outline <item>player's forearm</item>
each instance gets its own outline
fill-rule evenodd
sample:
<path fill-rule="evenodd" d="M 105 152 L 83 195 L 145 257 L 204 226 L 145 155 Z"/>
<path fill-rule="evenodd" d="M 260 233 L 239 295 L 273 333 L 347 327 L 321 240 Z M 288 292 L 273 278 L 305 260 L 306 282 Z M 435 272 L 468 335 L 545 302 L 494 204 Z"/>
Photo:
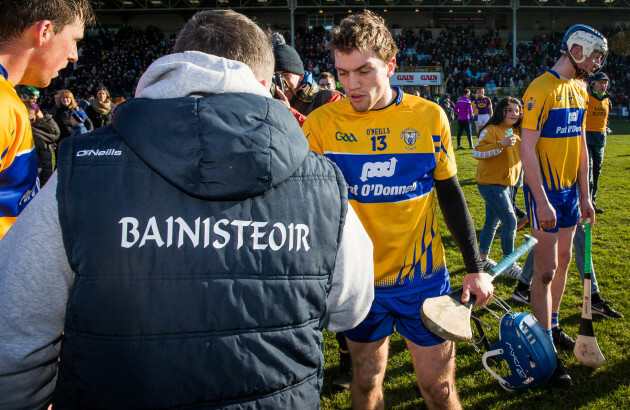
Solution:
<path fill-rule="evenodd" d="M 438 200 L 445 222 L 452 236 L 462 255 L 467 273 L 475 273 L 484 271 L 482 265 L 479 255 L 476 237 L 476 233 L 472 219 L 467 207 L 466 201 L 456 176 L 445 180 L 435 180 L 435 187 Z"/>
<path fill-rule="evenodd" d="M 590 200 L 590 189 L 588 180 L 589 170 L 589 163 L 587 147 L 586 142 L 585 132 L 583 131 L 581 138 L 582 142 L 581 146 L 580 153 L 578 168 L 578 173 L 577 177 L 578 189 L 580 200 Z"/>

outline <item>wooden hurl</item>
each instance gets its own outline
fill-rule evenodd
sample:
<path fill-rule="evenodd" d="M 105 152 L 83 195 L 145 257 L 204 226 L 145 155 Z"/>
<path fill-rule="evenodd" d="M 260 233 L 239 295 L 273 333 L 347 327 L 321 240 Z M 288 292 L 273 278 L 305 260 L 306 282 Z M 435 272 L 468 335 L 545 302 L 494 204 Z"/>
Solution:
<path fill-rule="evenodd" d="M 467 303 L 463 304 L 461 300 L 463 289 L 459 288 L 450 294 L 432 298 L 428 298 L 423 304 L 421 310 L 421 316 L 426 327 L 434 333 L 445 339 L 457 342 L 462 341 L 467 341 L 473 338 L 470 322 L 471 311 L 476 299 L 473 294 Z M 534 237 L 525 235 L 526 240 L 524 244 L 519 247 L 495 266 L 488 271 L 492 281 L 506 270 L 514 263 L 533 248 L 537 241 Z"/>
<path fill-rule="evenodd" d="M 574 349 L 574 353 L 579 362 L 584 365 L 595 369 L 600 367 L 605 363 L 605 359 L 598 345 L 594 332 L 592 324 L 591 299 L 591 276 L 592 256 L 591 252 L 592 248 L 591 223 L 589 218 L 583 223 L 585 228 L 585 256 L 583 294 L 583 305 L 578 336 L 576 342 Z"/>

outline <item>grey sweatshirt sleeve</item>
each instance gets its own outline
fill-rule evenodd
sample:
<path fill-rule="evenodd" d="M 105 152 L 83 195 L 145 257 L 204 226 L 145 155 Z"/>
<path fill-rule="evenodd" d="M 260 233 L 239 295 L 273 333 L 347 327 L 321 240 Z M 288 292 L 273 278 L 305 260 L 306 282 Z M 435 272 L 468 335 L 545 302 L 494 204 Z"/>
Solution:
<path fill-rule="evenodd" d="M 371 307 L 374 296 L 374 278 L 373 245 L 368 235 L 352 207 L 348 205 L 348 210 L 342 236 L 341 243 L 336 256 L 336 262 L 328 302 L 328 316 L 323 326 L 332 332 L 338 332 L 354 328 L 366 317 Z"/>
<path fill-rule="evenodd" d="M 57 365 L 69 289 L 73 281 L 73 273 L 66 258 L 58 215 L 58 207 L 56 198 L 57 178 L 56 172 L 41 191 L 25 209 L 0 242 L 0 408 L 45 408 L 50 401 L 54 389 L 57 372 Z"/>

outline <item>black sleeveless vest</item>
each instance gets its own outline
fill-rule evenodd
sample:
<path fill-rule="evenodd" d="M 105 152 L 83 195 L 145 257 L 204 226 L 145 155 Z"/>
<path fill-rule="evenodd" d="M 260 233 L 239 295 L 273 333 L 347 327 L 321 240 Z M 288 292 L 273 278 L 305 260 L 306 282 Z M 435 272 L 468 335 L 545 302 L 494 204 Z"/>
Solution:
<path fill-rule="evenodd" d="M 321 323 L 326 313 L 326 300 L 346 212 L 346 185 L 338 169 L 323 157 L 310 152 L 292 176 L 258 196 L 238 201 L 211 201 L 186 194 L 156 173 L 108 126 L 82 137 L 68 139 L 60 148 L 57 195 L 65 248 L 76 277 L 69 296 L 58 378 L 53 401 L 56 408 L 160 408 L 183 407 L 208 408 L 318 408 L 323 372 Z M 164 153 L 164 161 L 169 161 L 169 153 Z"/>

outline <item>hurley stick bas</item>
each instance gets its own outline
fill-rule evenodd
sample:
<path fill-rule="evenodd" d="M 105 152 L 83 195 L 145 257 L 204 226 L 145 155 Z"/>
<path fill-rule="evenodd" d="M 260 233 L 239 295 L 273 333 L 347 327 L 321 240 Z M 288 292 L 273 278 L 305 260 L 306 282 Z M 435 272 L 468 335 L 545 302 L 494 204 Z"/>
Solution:
<path fill-rule="evenodd" d="M 470 322 L 471 316 L 471 311 L 476 299 L 475 295 L 471 295 L 469 302 L 462 304 L 461 299 L 463 292 L 463 288 L 459 288 L 450 294 L 426 299 L 421 308 L 421 315 L 425 326 L 435 334 L 445 339 L 457 342 L 462 341 L 467 341 L 473 338 Z M 519 259 L 533 248 L 537 241 L 534 237 L 525 235 L 526 240 L 524 244 L 519 247 L 506 257 L 499 263 L 487 272 L 493 280 L 507 269 Z"/>
<path fill-rule="evenodd" d="M 576 342 L 574 349 L 574 353 L 579 362 L 584 365 L 595 369 L 600 367 L 604 364 L 605 360 L 596 340 L 592 324 L 591 299 L 591 276 L 592 256 L 591 252 L 592 246 L 591 225 L 590 218 L 584 222 L 585 232 L 585 254 L 583 300 L 583 305 L 578 336 Z"/>

